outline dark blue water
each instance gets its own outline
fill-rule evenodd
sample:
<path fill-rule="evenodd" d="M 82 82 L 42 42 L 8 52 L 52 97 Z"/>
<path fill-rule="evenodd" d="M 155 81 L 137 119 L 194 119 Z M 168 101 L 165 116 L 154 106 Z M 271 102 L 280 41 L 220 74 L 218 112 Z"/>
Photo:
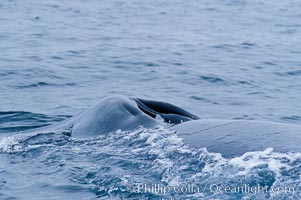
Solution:
<path fill-rule="evenodd" d="M 152 130 L 142 129 L 132 132 L 119 132 L 88 140 L 77 140 L 64 135 L 53 133 L 33 135 L 29 137 L 13 137 L 16 132 L 57 123 L 95 104 L 101 99 L 110 95 L 121 94 L 171 102 L 193 112 L 203 118 L 238 119 L 252 119 L 301 124 L 301 2 L 296 0 L 279 1 L 245 0 L 222 0 L 186 1 L 182 0 L 166 1 L 155 0 L 139 1 L 135 0 L 121 1 L 114 0 L 92 1 L 77 0 L 69 1 L 1 0 L 0 8 L 0 199 L 141 199 L 160 198 L 189 199 L 300 199 L 301 154 L 279 154 L 268 149 L 262 152 L 251 152 L 241 157 L 228 159 L 201 149 L 192 149 L 170 131 L 162 128 Z M 296 192 L 218 192 L 213 190 L 216 184 L 220 186 L 253 186 L 282 187 L 293 186 Z M 152 191 L 140 192 L 136 190 L 137 183 L 187 187 L 191 184 L 200 188 L 197 192 L 171 192 L 165 193 Z"/>

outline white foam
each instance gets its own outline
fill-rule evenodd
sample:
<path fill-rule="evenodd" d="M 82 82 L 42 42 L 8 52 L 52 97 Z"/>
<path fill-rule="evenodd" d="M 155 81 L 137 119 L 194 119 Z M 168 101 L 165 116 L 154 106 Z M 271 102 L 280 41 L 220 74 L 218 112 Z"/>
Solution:
<path fill-rule="evenodd" d="M 225 158 L 224 159 L 220 153 L 216 153 L 208 152 L 209 151 L 205 148 L 201 148 L 201 153 L 199 159 L 200 160 L 206 163 L 205 164 L 205 165 L 202 171 L 202 172 L 207 173 L 213 174 L 214 173 L 218 170 L 222 170 L 223 166 L 227 164 L 227 160 Z"/>
<path fill-rule="evenodd" d="M 301 153 L 281 153 L 273 152 L 273 148 L 267 148 L 266 150 L 262 151 L 248 152 L 239 157 L 236 157 L 229 160 L 229 164 L 239 168 L 237 175 L 246 175 L 251 170 L 255 168 L 255 167 L 259 167 L 265 165 L 272 171 L 276 173 L 277 176 L 281 176 L 280 172 L 285 168 L 285 169 L 289 169 L 291 168 L 290 164 L 297 159 L 301 159 Z"/>
<path fill-rule="evenodd" d="M 17 138 L 11 137 L 7 137 L 0 140 L 0 151 L 3 152 L 9 152 L 7 153 L 13 152 L 17 152 L 21 151 L 21 147 L 19 143 L 16 139 Z"/>

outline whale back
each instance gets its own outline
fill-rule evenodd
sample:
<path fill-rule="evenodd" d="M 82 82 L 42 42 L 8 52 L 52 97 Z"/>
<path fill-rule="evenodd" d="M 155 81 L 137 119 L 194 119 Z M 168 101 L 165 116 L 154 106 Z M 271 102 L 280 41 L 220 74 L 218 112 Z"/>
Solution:
<path fill-rule="evenodd" d="M 156 115 L 160 115 L 166 120 L 170 120 L 173 126 L 167 126 L 172 130 L 187 143 L 191 146 L 196 148 L 205 147 L 211 152 L 221 153 L 225 157 L 232 157 L 241 155 L 247 152 L 263 150 L 270 147 L 274 148 L 275 151 L 284 152 L 301 152 L 301 126 L 297 125 L 269 122 L 249 120 L 227 120 L 201 119 L 185 110 L 168 103 L 148 100 L 130 98 L 122 96 L 114 96 L 103 99 L 100 103 L 84 112 L 57 124 L 23 132 L 22 134 L 28 134 L 56 132 L 60 132 L 75 137 L 84 138 L 107 134 L 120 129 L 124 131 L 136 129 L 140 126 L 147 128 L 151 128 L 162 123 L 155 119 Z"/>
<path fill-rule="evenodd" d="M 171 129 L 175 130 L 178 136 L 182 138 L 191 146 L 196 148 L 205 147 L 211 152 L 221 153 L 225 157 L 230 157 L 239 156 L 247 152 L 254 151 L 264 150 L 267 148 L 272 147 L 275 151 L 282 152 L 301 152 L 301 126 L 289 124 L 270 122 L 247 120 L 215 120 L 198 120 L 186 122 L 172 127 Z"/>

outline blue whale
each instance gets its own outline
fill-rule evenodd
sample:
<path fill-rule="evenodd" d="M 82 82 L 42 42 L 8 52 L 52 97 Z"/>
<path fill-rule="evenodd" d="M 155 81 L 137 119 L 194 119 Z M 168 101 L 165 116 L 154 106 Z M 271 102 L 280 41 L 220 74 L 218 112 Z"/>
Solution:
<path fill-rule="evenodd" d="M 301 152 L 301 126 L 289 124 L 250 120 L 229 120 L 207 119 L 201 119 L 197 116 L 177 106 L 168 103 L 123 96 L 112 96 L 104 99 L 95 106 L 81 113 L 58 124 L 47 127 L 48 128 L 37 129 L 36 132 L 55 130 L 70 130 L 71 137 L 84 138 L 107 134 L 120 129 L 126 131 L 133 130 L 141 126 L 147 128 L 151 128 L 159 125 L 163 125 L 172 130 L 187 143 L 192 147 L 198 148 L 205 147 L 211 152 L 221 153 L 224 157 L 229 158 L 242 155 L 247 152 L 254 151 L 261 151 L 271 147 L 278 152 Z"/>

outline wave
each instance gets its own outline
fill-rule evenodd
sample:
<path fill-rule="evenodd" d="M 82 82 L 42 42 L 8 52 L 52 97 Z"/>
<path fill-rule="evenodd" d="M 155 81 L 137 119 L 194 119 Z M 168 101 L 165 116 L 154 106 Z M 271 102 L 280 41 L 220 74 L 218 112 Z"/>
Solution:
<path fill-rule="evenodd" d="M 0 111 L 0 134 L 3 133 L 7 133 L 23 131 L 27 130 L 41 127 L 56 123 L 62 121 L 71 116 L 65 115 L 48 115 L 29 112 L 23 111 Z"/>
<path fill-rule="evenodd" d="M 172 131 L 161 127 L 157 127 L 153 129 L 140 128 L 132 132 L 117 131 L 105 136 L 81 140 L 54 133 L 36 134 L 29 137 L 8 137 L 0 140 L 0 156 L 7 154 L 15 158 L 15 166 L 25 167 L 23 173 L 33 173 L 32 164 L 41 168 L 40 172 L 49 188 L 56 188 L 57 192 L 67 194 L 72 192 L 76 188 L 85 188 L 87 197 L 93 193 L 98 198 L 114 197 L 119 198 L 138 199 L 158 198 L 195 199 L 199 198 L 208 199 L 216 198 L 223 199 L 257 198 L 261 199 L 301 197 L 298 192 L 301 163 L 301 153 L 278 153 L 269 148 L 263 151 L 249 152 L 241 156 L 230 159 L 223 158 L 219 153 L 208 152 L 206 148 L 195 149 L 190 147 Z M 256 194 L 252 191 L 228 192 L 222 191 L 216 191 L 217 187 L 223 188 L 227 186 L 234 188 L 245 187 L 267 187 L 267 192 L 258 190 Z M 50 181 L 52 176 L 62 176 L 70 187 L 56 186 Z M 294 193 L 284 192 L 271 192 L 271 188 L 283 188 L 289 186 L 294 189 Z M 178 188 L 177 191 L 166 192 L 155 190 L 155 185 L 164 188 Z M 180 188 L 187 188 L 194 185 L 194 191 L 181 191 Z M 5 192 L 13 196 L 13 190 Z M 52 191 L 45 189 L 45 195 Z M 8 181 L 11 177 L 7 176 L 4 180 Z"/>

